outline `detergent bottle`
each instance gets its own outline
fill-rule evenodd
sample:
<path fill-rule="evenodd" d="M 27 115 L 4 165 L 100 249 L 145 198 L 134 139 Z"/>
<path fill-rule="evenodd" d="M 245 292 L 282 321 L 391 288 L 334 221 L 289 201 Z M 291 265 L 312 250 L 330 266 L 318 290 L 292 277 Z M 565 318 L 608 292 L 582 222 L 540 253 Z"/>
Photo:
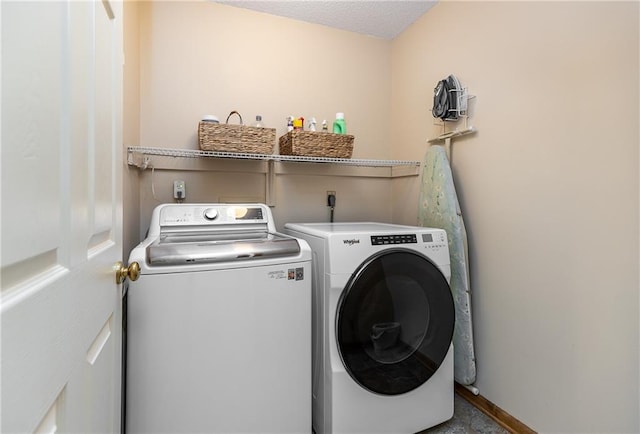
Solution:
<path fill-rule="evenodd" d="M 333 124 L 333 133 L 340 134 L 346 134 L 346 123 L 344 117 L 344 113 L 340 112 L 339 112 L 337 113 L 336 114 L 336 118 Z"/>

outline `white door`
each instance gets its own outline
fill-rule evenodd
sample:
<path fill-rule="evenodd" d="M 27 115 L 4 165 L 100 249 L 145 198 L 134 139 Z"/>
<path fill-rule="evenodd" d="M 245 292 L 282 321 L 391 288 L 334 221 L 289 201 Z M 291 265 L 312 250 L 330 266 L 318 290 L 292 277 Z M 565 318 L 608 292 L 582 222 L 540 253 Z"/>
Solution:
<path fill-rule="evenodd" d="M 107 1 L 4 1 L 0 2 L 2 83 L 1 224 L 1 429 L 2 433 L 25 432 L 116 432 L 120 430 L 121 373 L 121 286 L 115 283 L 113 265 L 121 259 L 122 189 L 121 107 L 122 89 L 122 3 Z"/>

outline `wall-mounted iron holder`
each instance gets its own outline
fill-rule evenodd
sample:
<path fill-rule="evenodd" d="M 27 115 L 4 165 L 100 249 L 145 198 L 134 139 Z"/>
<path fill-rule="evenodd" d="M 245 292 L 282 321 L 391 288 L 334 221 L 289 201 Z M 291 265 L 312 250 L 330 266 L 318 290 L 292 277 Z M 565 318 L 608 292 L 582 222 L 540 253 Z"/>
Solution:
<path fill-rule="evenodd" d="M 455 94 L 456 102 L 456 108 L 447 110 L 451 113 L 453 113 L 457 116 L 445 118 L 444 121 L 454 122 L 458 121 L 467 116 L 468 106 L 468 100 L 475 96 L 468 95 L 468 91 L 467 88 L 455 88 L 448 91 L 449 92 Z"/>
<path fill-rule="evenodd" d="M 476 133 L 478 131 L 472 126 L 463 129 L 454 131 L 446 132 L 438 136 L 427 141 L 429 143 L 439 143 L 444 142 L 445 151 L 448 159 L 451 163 L 451 147 L 452 139 L 463 136 Z"/>
<path fill-rule="evenodd" d="M 444 122 L 437 122 L 436 125 L 441 125 L 443 129 L 442 133 L 438 136 L 427 141 L 429 143 L 438 143 L 443 142 L 447 157 L 451 163 L 451 149 L 452 139 L 463 136 L 476 133 L 475 127 L 469 125 L 470 110 L 469 107 L 469 100 L 475 98 L 475 95 L 469 95 L 466 87 L 460 86 L 447 90 L 451 93 L 455 95 L 456 101 L 456 108 L 447 110 L 451 113 L 455 113 L 455 117 L 440 119 Z M 460 122 L 462 125 L 453 131 L 446 131 L 446 126 L 447 122 Z M 456 78 L 455 82 L 459 84 Z"/>
<path fill-rule="evenodd" d="M 449 109 L 450 112 L 457 112 L 457 118 L 447 118 L 443 121 L 456 122 L 462 122 L 463 127 L 452 131 L 446 131 L 446 123 L 442 121 L 443 133 L 436 137 L 429 139 L 427 143 L 437 143 L 444 142 L 445 151 L 448 159 L 451 163 L 451 147 L 452 139 L 463 136 L 476 133 L 477 131 L 475 127 L 468 125 L 469 117 L 468 100 L 476 97 L 474 95 L 469 95 L 466 88 L 458 88 L 449 90 L 449 92 L 455 92 L 457 96 L 457 109 Z"/>

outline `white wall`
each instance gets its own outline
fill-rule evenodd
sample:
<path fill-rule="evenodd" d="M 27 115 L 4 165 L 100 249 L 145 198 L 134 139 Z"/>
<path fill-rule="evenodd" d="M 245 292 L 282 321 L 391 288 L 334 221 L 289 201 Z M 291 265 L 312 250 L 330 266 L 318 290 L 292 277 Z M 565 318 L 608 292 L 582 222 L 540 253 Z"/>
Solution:
<path fill-rule="evenodd" d="M 436 6 L 392 43 L 392 141 L 394 158 L 421 159 L 427 148 L 425 140 L 441 133 L 430 113 L 433 88 L 438 80 L 454 72 L 475 96 L 473 122 L 479 132 L 453 143 L 453 170 L 469 236 L 478 373 L 477 385 L 484 396 L 539 432 L 639 432 L 639 217 L 638 165 L 639 161 L 639 4 L 635 2 L 445 2 Z M 402 191 L 415 198 L 411 205 L 397 204 L 394 221 L 415 223 L 418 203 L 418 179 L 404 179 L 393 184 L 397 198 Z"/>

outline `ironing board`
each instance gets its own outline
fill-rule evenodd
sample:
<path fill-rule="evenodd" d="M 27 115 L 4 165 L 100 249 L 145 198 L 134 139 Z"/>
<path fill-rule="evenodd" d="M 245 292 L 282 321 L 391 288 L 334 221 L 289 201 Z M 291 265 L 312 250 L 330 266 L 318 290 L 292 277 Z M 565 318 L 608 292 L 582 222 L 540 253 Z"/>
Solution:
<path fill-rule="evenodd" d="M 468 261 L 468 249 L 466 231 L 455 189 L 452 173 L 444 147 L 439 145 L 431 145 L 426 154 L 423 166 L 422 179 L 419 208 L 419 225 L 426 227 L 432 227 L 444 229 L 447 233 L 451 262 L 451 280 L 450 284 L 454 300 L 456 320 L 453 339 L 454 349 L 454 375 L 455 381 L 463 385 L 470 385 L 476 381 L 476 371 L 472 325 Z"/>

